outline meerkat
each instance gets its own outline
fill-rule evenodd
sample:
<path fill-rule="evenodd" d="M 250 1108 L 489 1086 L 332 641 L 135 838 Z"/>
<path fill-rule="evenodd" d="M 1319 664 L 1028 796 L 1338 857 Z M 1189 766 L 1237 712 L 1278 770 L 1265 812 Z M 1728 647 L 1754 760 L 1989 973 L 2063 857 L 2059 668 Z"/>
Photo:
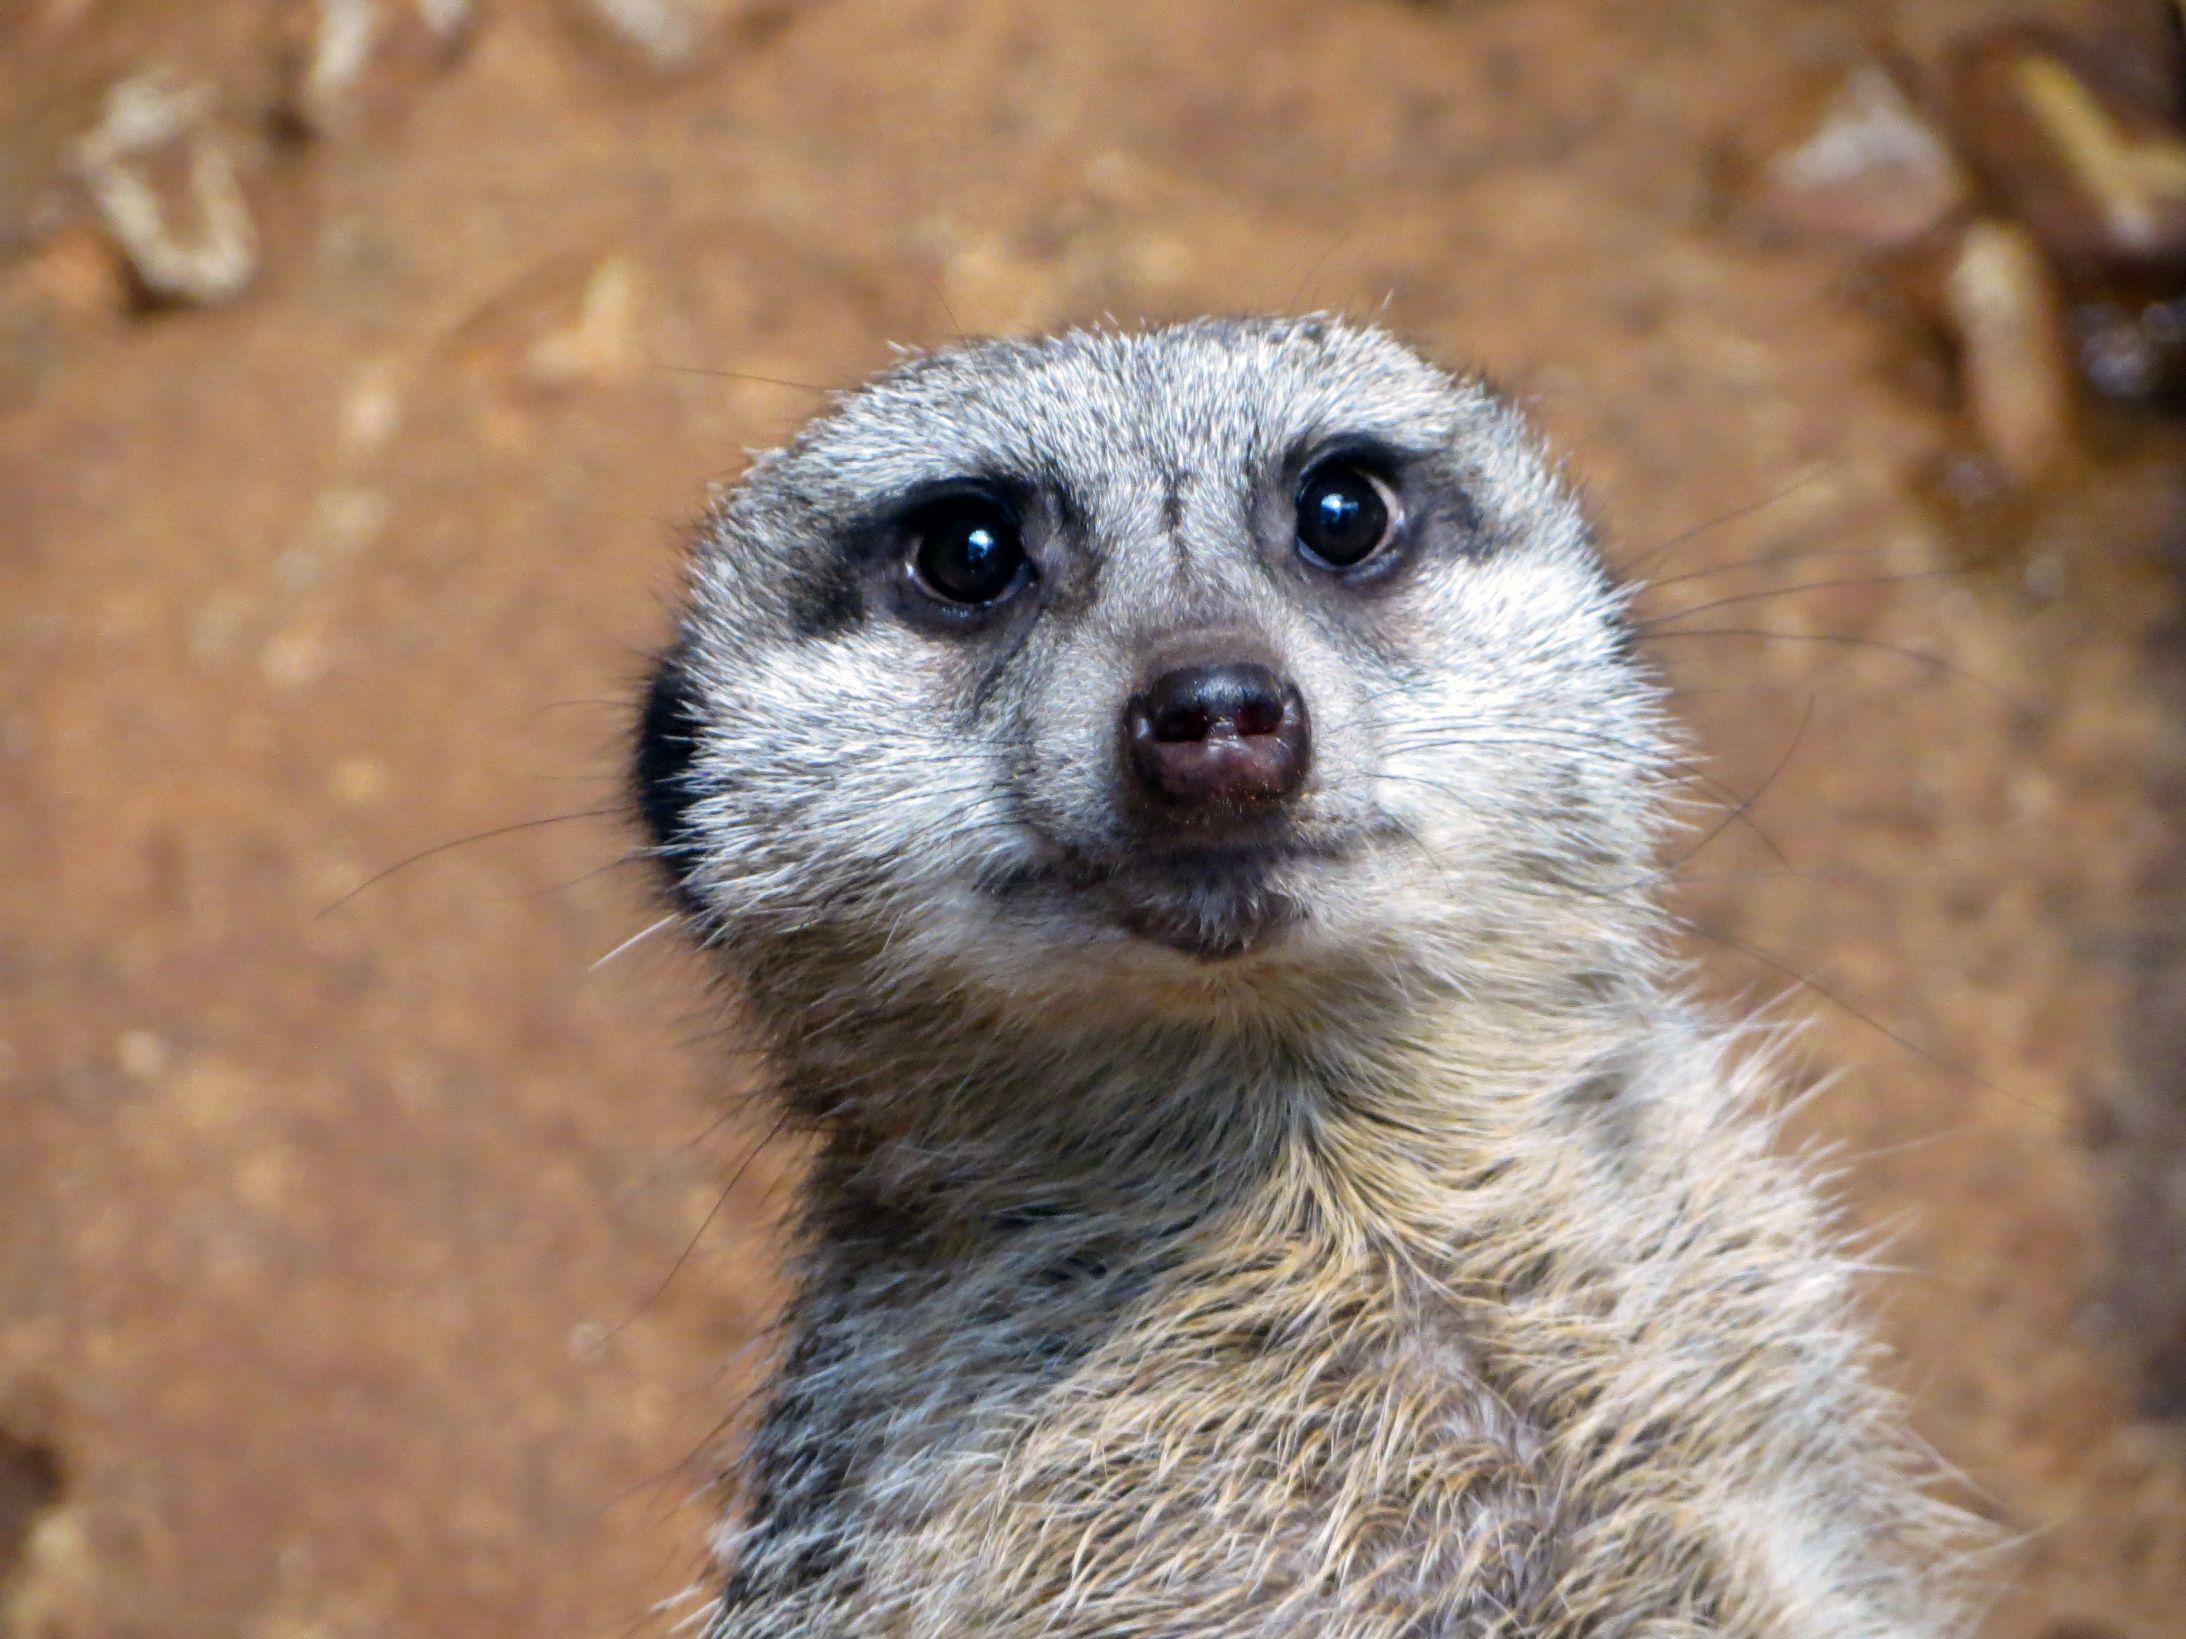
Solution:
<path fill-rule="evenodd" d="M 1906 1639 L 1957 1631 L 1961 1517 L 1940 1501 L 1851 1309 L 1852 1270 L 1818 1186 L 1774 1145 L 1770 1052 L 1690 1002 L 1651 892 L 1676 761 L 1664 698 L 1578 505 L 1511 404 L 1374 329 L 1313 316 L 987 341 L 909 360 L 833 404 L 728 491 L 700 533 L 678 632 L 654 673 L 635 748 L 636 797 L 683 914 L 742 995 L 786 1110 L 815 1140 L 780 1362 L 736 1474 L 712 1639 L 987 1636 Z"/>

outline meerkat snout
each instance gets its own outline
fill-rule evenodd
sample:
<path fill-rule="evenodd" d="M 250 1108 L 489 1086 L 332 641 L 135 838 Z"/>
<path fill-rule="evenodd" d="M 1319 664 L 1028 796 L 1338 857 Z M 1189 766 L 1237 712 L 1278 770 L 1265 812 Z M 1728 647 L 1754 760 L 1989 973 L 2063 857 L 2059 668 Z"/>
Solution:
<path fill-rule="evenodd" d="M 1261 810 L 1297 793 L 1309 768 L 1311 746 L 1309 713 L 1297 686 L 1262 663 L 1233 661 L 1219 664 L 1185 666 L 1166 671 L 1129 702 L 1126 713 L 1127 764 L 1131 775 L 1157 802 L 1195 818 L 1223 817 Z"/>

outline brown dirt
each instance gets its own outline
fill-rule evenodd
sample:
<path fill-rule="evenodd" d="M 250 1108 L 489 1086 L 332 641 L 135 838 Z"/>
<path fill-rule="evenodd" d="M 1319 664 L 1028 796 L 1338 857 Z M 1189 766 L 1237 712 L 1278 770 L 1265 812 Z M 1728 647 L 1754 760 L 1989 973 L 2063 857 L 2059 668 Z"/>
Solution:
<path fill-rule="evenodd" d="M 543 825 L 441 851 L 344 900 L 382 866 L 486 829 L 612 808 L 630 685 L 664 624 L 682 521 L 813 399 L 748 376 L 844 381 L 910 344 L 1086 317 L 1328 305 L 1369 313 L 1524 392 L 1575 460 L 1625 561 L 1704 522 L 1655 576 L 1837 548 L 1878 557 L 1764 565 L 1663 587 L 1652 607 L 1848 575 L 1983 565 L 1969 577 L 1837 588 L 1695 616 L 1657 642 L 1723 786 L 1763 797 L 1684 871 L 1710 983 L 1774 993 L 1793 969 L 1868 1017 L 1800 991 L 1816 1064 L 1843 1072 L 1806 1121 L 1841 1144 L 1857 1217 L 1897 1233 L 1879 1303 L 1924 1429 L 2022 1543 L 1999 1570 L 1992 1636 L 2173 1634 L 2186 1599 L 2186 1440 L 2152 1419 L 2105 1284 L 2109 1173 L 2087 1117 L 2125 1086 L 2119 1042 L 2164 834 L 2150 773 L 2173 754 L 2142 652 L 2171 595 L 2155 549 L 2184 515 L 2172 456 L 2123 443 L 2050 498 L 1972 515 L 1935 499 L 1962 436 L 1914 334 L 1838 252 L 1767 243 L 1723 219 L 1710 184 L 1720 143 L 1791 74 L 1894 36 L 1917 61 L 1994 4 L 1277 1 L 1229 7 L 828 0 L 738 12 L 700 69 L 654 78 L 545 3 L 493 5 L 467 54 L 393 82 L 359 129 L 303 141 L 276 118 L 281 59 L 261 0 L 18 0 L 0 11 L 0 1386 L 0 1611 L 22 1636 L 627 1633 L 701 1567 L 708 1442 L 738 1412 L 777 1287 L 773 1222 L 795 1163 L 762 1137 L 695 963 L 654 942 L 592 968 L 657 914 L 613 815 Z M 259 282 L 216 311 L 143 311 L 88 230 L 35 204 L 109 79 L 158 58 L 215 82 L 265 240 Z"/>

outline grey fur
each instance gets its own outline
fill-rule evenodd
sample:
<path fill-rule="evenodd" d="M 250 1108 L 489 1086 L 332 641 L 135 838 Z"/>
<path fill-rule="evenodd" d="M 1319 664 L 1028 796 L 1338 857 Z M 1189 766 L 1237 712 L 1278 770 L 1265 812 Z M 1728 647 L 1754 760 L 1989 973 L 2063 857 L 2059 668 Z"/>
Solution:
<path fill-rule="evenodd" d="M 1767 1043 L 1710 1025 L 1681 1000 L 1650 892 L 1673 739 L 1580 513 L 1510 406 L 1372 330 L 1312 317 L 979 344 L 910 362 L 841 399 L 734 489 L 699 540 L 689 609 L 647 719 L 640 790 L 690 917 L 749 1000 L 791 1111 L 820 1136 L 784 1359 L 747 1455 L 712 1635 L 1580 1636 L 1917 1636 L 1954 1628 L 1946 1569 L 1962 1537 L 1871 1370 L 1828 1219 L 1802 1169 L 1771 1154 Z M 1299 683 L 1315 724 L 1312 771 L 1277 842 L 1243 873 L 1148 859 L 1118 779 L 1121 701 L 1161 658 L 1213 642 L 1269 658 Z M 972 477 L 1021 502 L 1038 579 L 989 619 L 951 626 L 905 582 L 900 521 L 908 499 Z M 1290 498 L 1315 451 L 1357 439 L 1393 461 L 1408 522 L 1392 571 L 1348 584 L 1299 559 Z"/>

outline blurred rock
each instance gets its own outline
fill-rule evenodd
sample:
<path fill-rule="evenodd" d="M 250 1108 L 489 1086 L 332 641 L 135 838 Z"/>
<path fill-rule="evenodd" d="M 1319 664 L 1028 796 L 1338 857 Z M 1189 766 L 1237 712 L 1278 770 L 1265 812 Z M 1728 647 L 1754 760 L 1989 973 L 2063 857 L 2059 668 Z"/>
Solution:
<path fill-rule="evenodd" d="M 160 300 L 213 305 L 233 298 L 248 285 L 258 266 L 258 239 L 233 158 L 213 116 L 214 94 L 208 85 L 187 83 L 156 70 L 122 81 L 108 92 L 102 123 L 75 144 L 72 165 L 104 228 L 147 295 Z"/>
<path fill-rule="evenodd" d="M 291 0 L 284 17 L 287 74 L 282 113 L 297 131 L 313 137 L 334 137 L 393 124 L 427 84 L 459 58 L 473 36 L 478 14 L 473 0 Z"/>
<path fill-rule="evenodd" d="M 2061 291 L 2031 233 L 2014 223 L 1984 218 L 1967 226 L 1943 282 L 1943 311 L 1958 348 L 1964 402 L 1987 452 L 2008 478 L 2030 485 L 2052 471 L 2073 448 L 2074 388 Z"/>
<path fill-rule="evenodd" d="M 2097 66 L 2104 81 L 2154 115 L 2175 122 L 2186 121 L 2186 0 L 2065 0 L 2065 4 L 2045 6 L 2043 16 L 2071 40 L 2084 61 Z"/>
<path fill-rule="evenodd" d="M 1971 181 L 1943 137 L 1887 69 L 1868 63 L 1830 81 L 1818 82 L 1788 100 L 1788 113 L 1766 124 L 1761 154 L 1741 168 L 1753 208 L 1770 223 L 1796 233 L 1843 236 L 1875 250 L 1903 246 L 1931 233 L 1967 205 Z"/>
<path fill-rule="evenodd" d="M 777 14 L 777 6 L 745 0 L 562 0 L 565 9 L 590 35 L 610 42 L 627 58 L 652 72 L 681 73 L 704 65 L 721 49 L 732 26 L 739 22 L 762 21 Z"/>
<path fill-rule="evenodd" d="M 2071 314 L 2078 362 L 2082 377 L 2102 396 L 2131 405 L 2174 412 L 2186 411 L 2186 296 L 2161 299 L 2110 298 L 2083 303 Z"/>
<path fill-rule="evenodd" d="M 646 305 L 645 282 L 636 261 L 625 255 L 613 255 L 598 264 L 587 279 L 575 320 L 540 337 L 524 354 L 524 374 L 537 385 L 559 386 L 583 383 L 606 385 L 629 380 L 643 364 L 643 316 Z"/>
<path fill-rule="evenodd" d="M 2007 28 L 1980 35 L 1962 49 L 1953 67 L 1953 118 L 1962 147 L 2011 213 L 2027 223 L 2054 254 L 2072 265 L 2186 269 L 2186 131 L 2128 94 L 2074 45 L 2032 28 Z"/>

